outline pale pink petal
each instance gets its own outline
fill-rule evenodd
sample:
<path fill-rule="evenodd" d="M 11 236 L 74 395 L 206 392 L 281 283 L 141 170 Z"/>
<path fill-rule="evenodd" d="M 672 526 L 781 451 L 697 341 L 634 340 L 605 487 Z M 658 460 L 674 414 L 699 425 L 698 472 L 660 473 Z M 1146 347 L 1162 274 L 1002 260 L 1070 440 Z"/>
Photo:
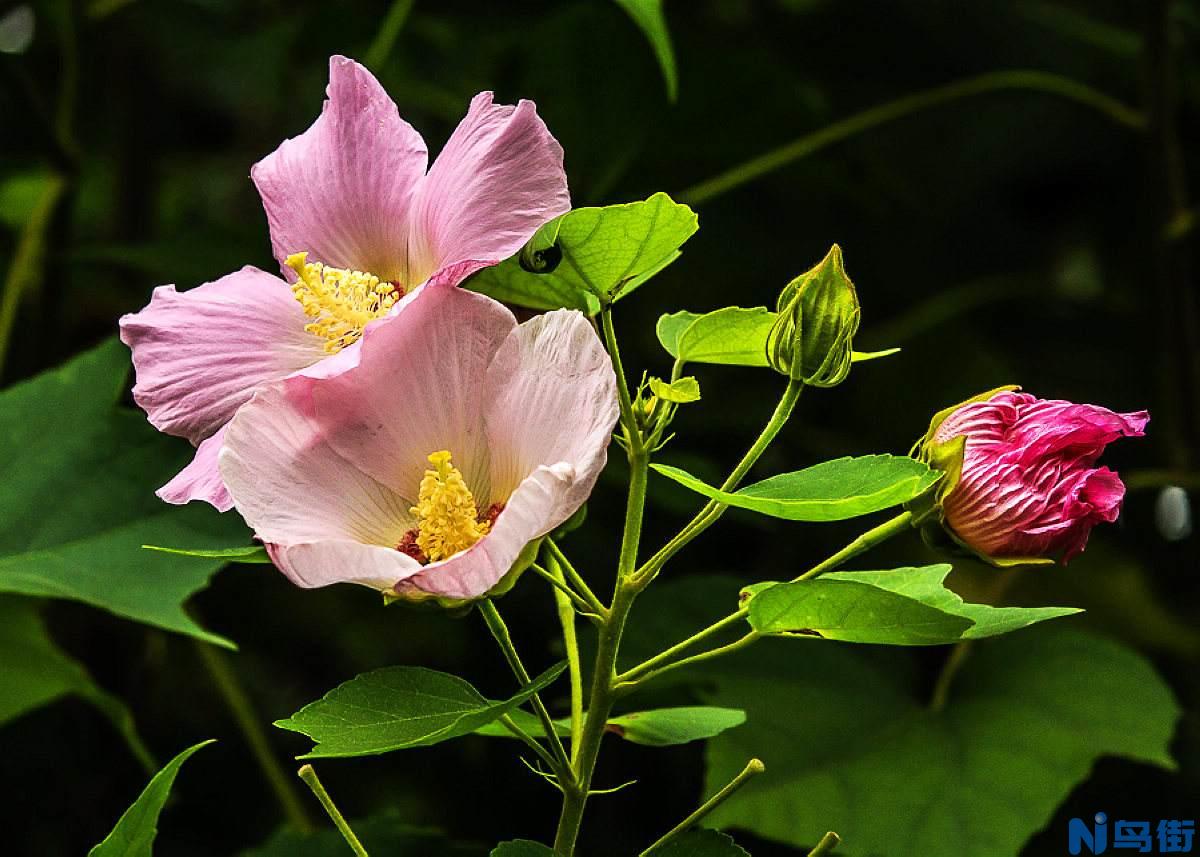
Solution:
<path fill-rule="evenodd" d="M 150 422 L 161 431 L 189 438 L 195 445 L 222 427 L 260 384 L 282 378 L 325 357 L 324 340 L 304 330 L 307 319 L 284 280 L 250 266 L 220 279 L 179 294 L 172 285 L 155 288 L 150 304 L 139 312 L 120 318 L 120 339 L 131 348 L 136 374 L 134 400 L 147 412 Z"/>
<path fill-rule="evenodd" d="M 489 265 L 515 254 L 542 224 L 569 210 L 570 203 L 563 163 L 563 150 L 537 114 L 534 103 L 522 100 L 515 106 L 493 104 L 491 92 L 484 92 L 473 98 L 467 115 L 458 126 L 413 196 L 409 271 L 419 273 L 422 280 L 445 266 L 470 260 Z"/>
<path fill-rule="evenodd" d="M 225 426 L 200 443 L 191 462 L 173 478 L 156 492 L 157 496 L 166 502 L 179 505 L 195 500 L 201 500 L 209 503 L 223 513 L 233 508 L 233 501 L 220 475 L 217 462 L 219 453 L 224 441 Z"/>
<path fill-rule="evenodd" d="M 410 503 L 367 475 L 335 452 L 317 425 L 307 415 L 311 406 L 306 400 L 308 379 L 298 376 L 265 388 L 239 410 L 226 432 L 225 443 L 219 455 L 219 469 L 238 510 L 263 541 L 291 545 L 295 543 L 348 540 L 394 549 L 414 523 L 409 511 Z"/>
<path fill-rule="evenodd" d="M 494 587 L 512 567 L 527 544 L 553 529 L 552 521 L 561 505 L 563 496 L 571 490 L 576 475 L 568 464 L 561 464 L 551 467 L 540 467 L 525 480 L 510 497 L 489 533 L 470 548 L 445 560 L 430 564 L 395 587 L 397 593 L 421 592 L 446 597 L 467 599 L 479 597 Z"/>
<path fill-rule="evenodd" d="M 618 413 L 616 381 L 611 361 L 591 324 L 577 311 L 559 310 L 538 316 L 520 325 L 505 341 L 488 371 L 486 424 L 489 446 L 493 450 L 491 480 L 495 499 L 501 499 L 540 466 L 567 463 L 574 473 L 572 480 L 564 485 L 543 532 L 548 531 L 570 516 L 585 501 L 606 461 L 607 448 Z"/>
<path fill-rule="evenodd" d="M 287 545 L 267 543 L 267 550 L 276 566 L 294 583 L 302 587 L 311 588 L 346 582 L 356 583 L 383 591 L 392 589 L 399 583 L 422 568 L 417 561 L 393 548 L 360 543 L 352 540 L 328 540 L 316 542 Z"/>
<path fill-rule="evenodd" d="M 419 134 L 400 117 L 395 104 L 368 70 L 343 56 L 330 58 L 330 81 L 321 115 L 305 133 L 283 142 L 276 151 L 252 167 L 251 175 L 261 195 L 268 218 L 275 255 L 281 264 L 292 253 L 307 251 L 311 260 L 332 266 L 366 271 L 406 286 L 415 285 L 407 270 L 410 197 L 428 162 L 427 148 Z"/>
<path fill-rule="evenodd" d="M 500 345 L 517 324 L 511 313 L 499 303 L 481 295 L 446 286 L 426 286 L 386 322 L 370 327 L 363 338 L 358 366 L 327 380 L 308 382 L 316 418 L 334 448 L 348 462 L 413 501 L 431 453 L 447 449 L 479 501 L 490 496 L 487 440 L 483 427 L 487 369 Z"/>

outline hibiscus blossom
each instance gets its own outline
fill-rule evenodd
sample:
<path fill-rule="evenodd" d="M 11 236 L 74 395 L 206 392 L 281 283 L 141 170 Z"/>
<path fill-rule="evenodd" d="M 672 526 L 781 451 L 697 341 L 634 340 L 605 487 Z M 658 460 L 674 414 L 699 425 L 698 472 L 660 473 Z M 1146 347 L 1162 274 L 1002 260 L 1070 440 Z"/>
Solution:
<path fill-rule="evenodd" d="M 437 284 L 406 300 L 387 324 L 372 326 L 362 339 L 358 364 L 332 377 L 296 375 L 263 388 L 232 418 L 220 456 L 220 471 L 237 508 L 268 549 L 277 566 L 296 584 L 309 588 L 350 581 L 407 597 L 477 598 L 496 586 L 530 544 L 562 523 L 584 503 L 606 461 L 607 448 L 618 413 L 615 376 L 609 358 L 587 318 L 575 311 L 557 310 L 518 325 L 511 312 L 492 298 Z"/>
<path fill-rule="evenodd" d="M 456 285 L 473 272 L 513 255 L 543 223 L 570 209 L 561 149 L 528 100 L 513 106 L 493 104 L 491 92 L 479 93 L 429 171 L 426 145 L 367 69 L 344 57 L 332 57 L 326 101 L 320 116 L 306 132 L 286 141 L 250 171 L 267 213 L 273 250 L 284 278 L 250 266 L 181 294 L 172 286 L 157 287 L 147 308 L 120 319 L 121 338 L 132 350 L 137 379 L 133 395 L 158 430 L 184 437 L 198 447 L 194 461 L 158 492 L 172 504 L 202 498 L 223 511 L 233 504 L 215 466 L 227 423 L 261 385 L 300 372 L 319 376 L 335 373 L 356 362 L 359 341 L 368 325 L 392 315 L 403 298 L 428 285 Z"/>

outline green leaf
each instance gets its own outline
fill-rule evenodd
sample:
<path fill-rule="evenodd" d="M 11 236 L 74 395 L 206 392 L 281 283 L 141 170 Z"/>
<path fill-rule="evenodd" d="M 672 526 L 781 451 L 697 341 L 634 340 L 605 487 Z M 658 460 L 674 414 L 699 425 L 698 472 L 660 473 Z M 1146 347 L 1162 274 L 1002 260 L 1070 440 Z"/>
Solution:
<path fill-rule="evenodd" d="M 607 725 L 609 729 L 632 743 L 653 746 L 667 746 L 683 744 L 710 738 L 745 722 L 745 712 L 739 709 L 704 706 L 681 707 L 657 709 L 625 714 L 610 718 Z"/>
<path fill-rule="evenodd" d="M 706 695 L 711 703 L 744 706 L 748 723 L 707 742 L 708 790 L 725 785 L 753 755 L 762 758 L 770 774 L 749 783 L 708 818 L 714 826 L 743 828 L 761 837 L 810 848 L 827 829 L 837 830 L 845 843 L 839 851 L 851 857 L 880 854 L 896 857 L 1010 857 L 1053 816 L 1056 807 L 1086 778 L 1097 759 L 1112 754 L 1171 769 L 1168 747 L 1180 710 L 1167 686 L 1146 660 L 1117 643 L 1051 626 L 976 644 L 956 676 L 944 710 L 929 709 L 929 680 L 901 650 L 836 646 L 810 646 L 801 662 L 786 646 L 769 640 L 739 656 L 712 662 L 704 677 L 717 690 Z"/>
<path fill-rule="evenodd" d="M 121 817 L 112 831 L 104 840 L 89 851 L 88 857 L 151 857 L 153 843 L 157 833 L 158 818 L 181 766 L 194 752 L 214 742 L 208 739 L 181 752 L 153 777 L 143 792 L 132 805 Z"/>
<path fill-rule="evenodd" d="M 220 558 L 186 560 L 141 548 L 143 544 L 188 544 L 198 549 L 219 548 L 251 537 L 236 515 L 221 516 L 205 504 L 173 507 L 156 498 L 153 491 L 172 477 L 192 453 L 182 442 L 156 433 L 139 414 L 115 406 L 124 389 L 129 363 L 128 350 L 112 339 L 63 366 L 0 392 L 0 460 L 5 461 L 5 478 L 0 481 L 0 592 L 78 600 L 130 619 L 230 647 L 232 643 L 201 628 L 182 610 L 182 602 L 207 584 L 208 578 L 226 562 Z"/>
<path fill-rule="evenodd" d="M 978 639 L 1010 632 L 1049 619 L 1067 616 L 1083 612 L 1079 608 L 1069 607 L 996 607 L 985 604 L 964 603 L 961 597 L 943 585 L 952 568 L 948 563 L 924 567 L 902 568 L 886 571 L 836 572 L 823 575 L 819 580 L 846 580 L 871 585 L 915 599 L 929 606 L 970 620 L 975 624 L 963 633 L 963 639 Z"/>
<path fill-rule="evenodd" d="M 678 90 L 678 77 L 675 56 L 663 9 L 663 0 L 616 0 L 641 30 L 652 46 L 666 85 L 668 99 L 672 102 L 676 101 Z"/>
<path fill-rule="evenodd" d="M 3 691 L 0 695 L 0 725 L 65 696 L 74 694 L 92 703 L 113 725 L 126 741 L 134 755 L 151 769 L 155 767 L 136 730 L 131 712 L 121 700 L 98 687 L 84 667 L 57 647 L 47 632 L 39 614 L 37 603 L 28 599 L 0 596 L 0 659 L 4 672 Z"/>
<path fill-rule="evenodd" d="M 467 682 L 455 676 L 419 667 L 388 667 L 361 675 L 327 693 L 322 699 L 306 706 L 290 718 L 275 722 L 277 727 L 305 734 L 318 743 L 303 758 L 362 756 L 433 744 L 465 735 L 515 709 L 557 678 L 567 666 L 564 662 L 553 666 L 509 699 L 502 701 L 487 700 Z"/>
<path fill-rule="evenodd" d="M 668 383 L 656 377 L 651 377 L 648 382 L 651 392 L 660 399 L 677 404 L 684 404 L 697 401 L 701 398 L 699 385 L 695 377 L 687 376 Z"/>
<path fill-rule="evenodd" d="M 656 332 L 660 342 L 670 355 L 683 362 L 767 367 L 766 339 L 778 315 L 763 307 L 748 308 L 728 307 L 704 314 L 698 314 L 684 311 L 661 316 L 656 326 Z"/>
<path fill-rule="evenodd" d="M 484 857 L 485 848 L 453 843 L 437 831 L 406 823 L 395 813 L 385 813 L 378 816 L 350 821 L 350 825 L 368 853 L 391 857 Z M 305 833 L 286 827 L 276 832 L 270 839 L 259 847 L 242 852 L 241 857 L 347 857 L 348 848 L 345 840 L 337 830 L 331 828 Z"/>
<path fill-rule="evenodd" d="M 551 848 L 536 842 L 521 839 L 502 843 L 490 852 L 490 857 L 554 857 L 554 852 Z"/>
<path fill-rule="evenodd" d="M 864 583 L 821 578 L 766 586 L 749 599 L 749 624 L 763 635 L 805 636 L 849 642 L 897 645 L 935 645 L 960 640 L 973 624 L 971 620 L 927 605 L 915 599 Z"/>
<path fill-rule="evenodd" d="M 143 549 L 164 553 L 192 557 L 212 559 L 225 559 L 235 563 L 250 564 L 271 564 L 271 560 L 265 548 L 260 545 L 251 545 L 227 548 L 209 549 L 199 549 L 177 548 L 153 545 L 143 545 Z"/>
<path fill-rule="evenodd" d="M 482 271 L 468 280 L 469 287 L 502 301 L 538 309 L 573 308 L 594 316 L 605 305 L 626 296 L 679 257 L 679 248 L 698 228 L 696 215 L 689 207 L 674 202 L 667 194 L 659 192 L 644 201 L 601 207 L 586 207 L 573 210 L 540 228 L 520 255 Z"/>
<path fill-rule="evenodd" d="M 882 454 L 832 460 L 795 472 L 778 475 L 731 493 L 710 486 L 681 469 L 659 464 L 651 464 L 653 470 L 709 498 L 733 506 L 788 520 L 818 522 L 841 520 L 876 512 L 908 501 L 924 492 L 940 478 L 940 474 L 922 463 L 907 457 Z"/>
<path fill-rule="evenodd" d="M 687 833 L 660 850 L 654 852 L 657 857 L 750 857 L 749 852 L 737 845 L 731 837 L 724 833 L 713 830 L 695 830 Z"/>

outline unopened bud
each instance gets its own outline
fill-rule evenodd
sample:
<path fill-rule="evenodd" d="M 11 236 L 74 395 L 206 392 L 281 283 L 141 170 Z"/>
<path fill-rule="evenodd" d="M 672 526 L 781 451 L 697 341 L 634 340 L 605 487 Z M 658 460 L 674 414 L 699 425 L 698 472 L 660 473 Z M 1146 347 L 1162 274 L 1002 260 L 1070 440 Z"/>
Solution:
<path fill-rule="evenodd" d="M 840 247 L 835 244 L 820 263 L 795 279 L 784 288 L 777 305 L 778 317 L 767 338 L 766 355 L 770 366 L 782 374 L 811 386 L 832 387 L 842 382 L 849 373 L 852 362 L 852 339 L 859 326 L 861 314 L 855 287 L 845 272 Z"/>

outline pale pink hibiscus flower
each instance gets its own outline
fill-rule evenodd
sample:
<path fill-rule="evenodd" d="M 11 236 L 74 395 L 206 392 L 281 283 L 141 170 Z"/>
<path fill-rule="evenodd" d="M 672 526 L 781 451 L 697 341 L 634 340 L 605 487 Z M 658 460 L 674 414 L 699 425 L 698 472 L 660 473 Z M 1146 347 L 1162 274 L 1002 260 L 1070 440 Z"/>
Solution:
<path fill-rule="evenodd" d="M 586 499 L 606 461 L 607 448 L 618 413 L 615 378 L 610 359 L 587 319 L 576 311 L 556 310 L 519 325 L 510 311 L 492 298 L 437 284 L 406 300 L 387 324 L 372 326 L 362 338 L 358 364 L 330 377 L 293 376 L 262 388 L 231 420 L 219 458 L 220 471 L 237 508 L 268 549 L 275 563 L 294 583 L 308 588 L 349 581 L 406 597 L 475 598 L 495 588 L 530 544 L 569 518 Z"/>
<path fill-rule="evenodd" d="M 1146 410 L 1121 414 L 1096 405 L 1041 399 L 1009 388 L 972 400 L 935 418 L 924 446 L 925 457 L 936 462 L 941 452 L 961 442 L 961 472 L 951 475 L 940 499 L 941 516 L 952 534 L 964 545 L 997 565 L 1055 556 L 1064 564 L 1083 551 L 1094 525 L 1117 520 L 1126 490 L 1118 475 L 1108 468 L 1093 466 L 1108 444 L 1121 437 L 1141 437 L 1150 418 Z"/>
<path fill-rule="evenodd" d="M 158 287 L 146 309 L 120 319 L 121 338 L 132 350 L 137 379 L 133 395 L 158 430 L 186 438 L 199 448 L 192 463 L 157 493 L 170 503 L 206 500 L 224 512 L 232 502 L 217 472 L 216 461 L 228 421 L 262 384 L 297 373 L 330 374 L 356 362 L 359 339 L 367 325 L 392 313 L 402 297 L 428 284 L 457 284 L 471 273 L 513 255 L 543 223 L 570 209 L 561 148 L 527 100 L 512 106 L 493 104 L 491 92 L 479 93 L 429 171 L 426 145 L 367 69 L 345 57 L 332 57 L 327 97 L 320 116 L 306 132 L 286 141 L 250 171 L 266 211 L 274 254 L 286 279 L 250 266 L 181 294 L 172 286 Z"/>

